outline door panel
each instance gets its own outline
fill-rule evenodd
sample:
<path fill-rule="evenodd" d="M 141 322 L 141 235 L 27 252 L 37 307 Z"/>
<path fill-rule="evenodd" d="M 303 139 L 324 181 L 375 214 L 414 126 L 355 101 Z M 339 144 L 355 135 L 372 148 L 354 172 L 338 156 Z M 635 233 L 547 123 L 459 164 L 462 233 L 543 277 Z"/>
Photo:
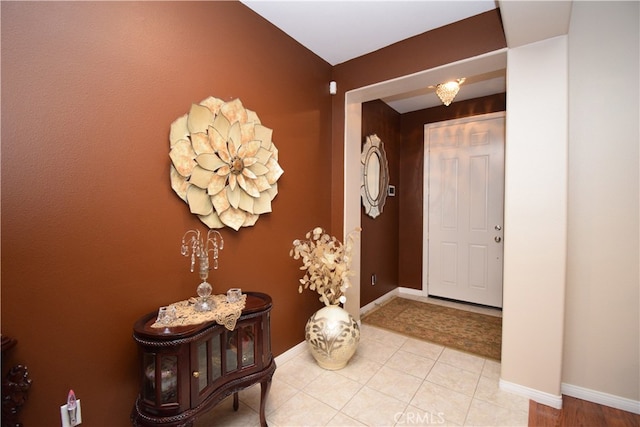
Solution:
<path fill-rule="evenodd" d="M 504 117 L 493 117 L 425 126 L 425 150 L 429 149 L 425 185 L 428 189 L 427 278 L 427 294 L 498 307 L 502 307 L 502 238 L 504 175 Z"/>

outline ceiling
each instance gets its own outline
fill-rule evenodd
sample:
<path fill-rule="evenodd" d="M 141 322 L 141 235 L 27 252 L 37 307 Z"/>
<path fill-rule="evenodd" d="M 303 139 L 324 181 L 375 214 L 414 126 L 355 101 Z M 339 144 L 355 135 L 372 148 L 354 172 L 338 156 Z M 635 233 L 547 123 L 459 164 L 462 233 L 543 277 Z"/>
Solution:
<path fill-rule="evenodd" d="M 571 0 L 539 1 L 493 0 L 338 0 L 239 0 L 244 4 L 330 64 L 336 65 L 417 35 L 499 7 L 508 47 L 513 48 L 555 36 L 567 34 L 571 8 Z M 457 76 L 467 78 L 454 102 L 499 93 L 506 91 L 506 60 L 503 66 L 482 72 L 465 70 L 465 74 Z M 398 91 L 391 95 L 386 94 L 380 98 L 401 114 L 440 105 L 433 83 Z"/>
<path fill-rule="evenodd" d="M 414 0 L 410 1 L 349 1 L 327 0 L 316 1 L 240 0 L 247 6 L 330 64 L 336 65 L 422 33 L 497 8 L 495 0 L 449 1 Z M 463 100 L 506 91 L 505 70 L 503 72 L 480 76 L 459 76 L 467 79 L 455 100 Z M 434 106 L 441 104 L 432 86 L 382 99 L 398 112 L 404 113 Z"/>

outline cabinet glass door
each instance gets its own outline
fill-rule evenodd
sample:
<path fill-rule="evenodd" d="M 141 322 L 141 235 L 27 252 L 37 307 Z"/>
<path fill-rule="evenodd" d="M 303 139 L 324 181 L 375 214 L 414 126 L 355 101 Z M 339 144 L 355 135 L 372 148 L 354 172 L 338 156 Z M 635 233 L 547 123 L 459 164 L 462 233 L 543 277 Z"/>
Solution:
<path fill-rule="evenodd" d="M 241 352 L 242 357 L 241 358 L 243 368 L 255 364 L 255 323 L 244 325 L 240 328 Z"/>
<path fill-rule="evenodd" d="M 178 403 L 178 395 L 177 391 L 178 381 L 178 359 L 177 355 L 167 355 L 160 353 L 144 353 L 143 357 L 144 369 L 144 378 L 143 395 L 144 399 L 154 404 L 161 404 Z"/>

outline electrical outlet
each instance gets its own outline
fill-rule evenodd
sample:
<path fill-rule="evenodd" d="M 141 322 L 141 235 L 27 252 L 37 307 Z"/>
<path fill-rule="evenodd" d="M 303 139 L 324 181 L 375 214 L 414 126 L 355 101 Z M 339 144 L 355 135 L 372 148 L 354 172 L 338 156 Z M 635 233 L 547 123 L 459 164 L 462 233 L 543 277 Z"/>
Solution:
<path fill-rule="evenodd" d="M 80 398 L 76 402 L 75 418 L 75 422 L 72 422 L 69 409 L 67 404 L 61 406 L 60 409 L 62 423 L 62 427 L 72 427 L 80 425 L 82 421 Z"/>

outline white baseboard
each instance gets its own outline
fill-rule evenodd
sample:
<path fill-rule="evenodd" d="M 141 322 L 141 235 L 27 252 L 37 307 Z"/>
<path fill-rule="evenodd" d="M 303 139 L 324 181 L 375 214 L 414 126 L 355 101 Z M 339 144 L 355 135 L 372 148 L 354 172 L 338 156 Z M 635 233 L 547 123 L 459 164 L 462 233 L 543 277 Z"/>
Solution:
<path fill-rule="evenodd" d="M 502 390 L 514 393 L 528 398 L 542 404 L 558 409 L 562 408 L 562 395 L 555 395 L 530 388 L 500 379 L 499 382 L 499 388 Z"/>
<path fill-rule="evenodd" d="M 401 296 L 406 297 L 412 299 L 423 297 L 423 291 L 411 288 L 400 287 L 396 287 L 387 293 L 368 304 L 360 308 L 360 316 L 363 316 L 367 313 L 377 308 L 387 302 L 392 298 L 397 296 Z"/>
<path fill-rule="evenodd" d="M 566 395 L 580 399 L 637 414 L 640 414 L 640 401 L 638 401 L 618 396 L 573 385 L 564 383 L 561 383 L 561 392 Z"/>
<path fill-rule="evenodd" d="M 395 296 L 399 294 L 398 288 L 394 288 L 393 290 L 382 296 L 378 298 L 372 302 L 360 308 L 360 315 L 361 317 L 382 305 L 389 300 Z"/>
<path fill-rule="evenodd" d="M 277 365 L 281 365 L 290 360 L 301 353 L 307 350 L 306 343 L 307 342 L 303 341 L 274 358 Z"/>
<path fill-rule="evenodd" d="M 403 296 L 416 297 L 423 297 L 424 295 L 423 291 L 421 288 L 420 290 L 411 288 L 402 287 L 398 287 L 399 294 Z"/>

